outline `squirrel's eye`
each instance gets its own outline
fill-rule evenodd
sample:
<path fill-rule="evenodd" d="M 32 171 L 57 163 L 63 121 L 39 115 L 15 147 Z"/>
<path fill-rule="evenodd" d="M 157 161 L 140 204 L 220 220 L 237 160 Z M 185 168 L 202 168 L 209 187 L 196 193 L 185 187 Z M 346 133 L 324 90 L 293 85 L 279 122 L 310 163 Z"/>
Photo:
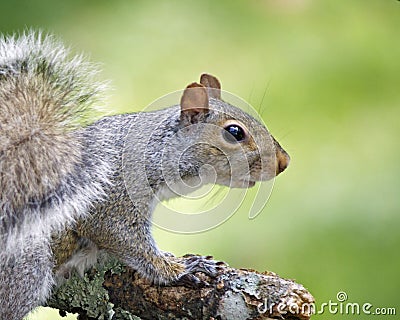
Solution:
<path fill-rule="evenodd" d="M 231 125 L 226 126 L 223 131 L 223 135 L 226 141 L 233 143 L 243 141 L 245 137 L 245 131 L 239 126 L 235 124 L 231 124 Z"/>

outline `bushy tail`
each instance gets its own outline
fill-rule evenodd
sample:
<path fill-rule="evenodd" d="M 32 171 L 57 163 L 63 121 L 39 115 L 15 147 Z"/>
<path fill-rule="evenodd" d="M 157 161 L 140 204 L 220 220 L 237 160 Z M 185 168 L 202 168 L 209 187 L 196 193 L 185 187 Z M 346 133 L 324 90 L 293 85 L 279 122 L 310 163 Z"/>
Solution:
<path fill-rule="evenodd" d="M 62 225 L 67 221 L 77 217 L 77 212 L 101 191 L 99 186 L 85 189 L 81 181 L 91 179 L 81 172 L 83 167 L 82 158 L 83 144 L 78 128 L 90 117 L 95 106 L 102 99 L 103 84 L 95 80 L 97 72 L 96 68 L 84 60 L 81 56 L 69 57 L 69 51 L 51 36 L 44 36 L 40 33 L 28 32 L 19 37 L 4 37 L 0 39 L 0 243 L 6 244 L 11 235 L 30 232 L 25 230 L 49 230 L 52 224 Z"/>

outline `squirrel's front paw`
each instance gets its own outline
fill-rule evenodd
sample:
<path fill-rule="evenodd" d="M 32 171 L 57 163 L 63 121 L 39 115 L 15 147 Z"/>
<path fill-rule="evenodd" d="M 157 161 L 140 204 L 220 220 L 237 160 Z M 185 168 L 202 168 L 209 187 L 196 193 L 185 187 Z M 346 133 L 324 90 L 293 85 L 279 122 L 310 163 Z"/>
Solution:
<path fill-rule="evenodd" d="M 171 254 L 163 252 L 163 256 L 157 256 L 157 259 L 153 259 L 154 273 L 150 273 L 146 270 L 145 276 L 154 283 L 162 285 L 171 285 L 178 286 L 180 285 L 192 288 L 203 287 L 208 285 L 205 278 L 207 277 L 213 277 L 217 276 L 220 265 L 225 263 L 213 260 L 211 256 L 187 255 L 180 258 L 175 257 Z M 196 275 L 194 275 L 199 272 L 206 274 L 204 275 Z"/>
<path fill-rule="evenodd" d="M 186 271 L 191 273 L 200 272 L 204 273 L 209 276 L 213 277 L 217 276 L 218 272 L 219 266 L 224 263 L 219 261 L 213 260 L 212 256 L 187 255 L 186 255 L 184 257 L 183 255 L 184 260 L 183 262 L 186 267 Z"/>
<path fill-rule="evenodd" d="M 213 260 L 213 256 L 184 255 L 181 262 L 185 265 L 185 272 L 179 277 L 175 283 L 175 285 L 183 285 L 189 287 L 203 287 L 209 284 L 205 281 L 200 279 L 193 273 L 201 272 L 205 274 L 210 277 L 215 277 L 218 275 L 218 271 L 219 267 L 223 262 Z"/>

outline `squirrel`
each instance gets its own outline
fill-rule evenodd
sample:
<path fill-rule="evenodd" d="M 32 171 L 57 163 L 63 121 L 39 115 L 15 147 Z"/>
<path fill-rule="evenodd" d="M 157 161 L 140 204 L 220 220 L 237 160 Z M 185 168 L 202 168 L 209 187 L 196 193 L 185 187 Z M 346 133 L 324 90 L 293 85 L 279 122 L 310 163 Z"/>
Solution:
<path fill-rule="evenodd" d="M 115 256 L 153 283 L 163 285 L 185 282 L 199 282 L 193 273 L 199 271 L 215 274 L 215 266 L 211 261 L 199 258 L 186 265 L 177 262 L 174 256 L 159 250 L 151 234 L 151 216 L 157 201 L 178 196 L 211 182 L 231 187 L 244 188 L 252 187 L 257 181 L 269 180 L 285 170 L 289 163 L 289 156 L 263 125 L 245 112 L 221 99 L 221 85 L 217 78 L 208 74 L 201 75 L 200 82 L 189 84 L 183 92 L 178 105 L 155 111 L 106 116 L 90 124 L 88 120 L 101 102 L 105 89 L 103 83 L 96 80 L 97 69 L 80 56 L 69 57 L 70 51 L 50 36 L 29 32 L 19 37 L 5 37 L 0 40 L 0 237 L 0 320 L 18 320 L 47 299 L 56 278 L 68 276 L 73 268 L 81 272 L 96 261 L 98 251 L 103 250 Z"/>

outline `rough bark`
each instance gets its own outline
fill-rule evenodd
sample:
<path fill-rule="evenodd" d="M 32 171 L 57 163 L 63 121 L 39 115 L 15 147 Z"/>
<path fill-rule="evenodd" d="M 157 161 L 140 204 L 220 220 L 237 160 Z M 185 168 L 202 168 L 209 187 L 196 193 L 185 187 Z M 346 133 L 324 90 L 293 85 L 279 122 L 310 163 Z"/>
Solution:
<path fill-rule="evenodd" d="M 83 278 L 75 275 L 55 291 L 48 305 L 60 310 L 60 314 L 67 312 L 79 313 L 79 320 L 98 319 L 230 319 L 236 320 L 247 319 L 309 319 L 313 312 L 314 298 L 303 286 L 291 280 L 284 279 L 271 272 L 258 273 L 252 270 L 234 269 L 221 262 L 218 267 L 218 275 L 212 278 L 200 272 L 195 274 L 202 282 L 202 286 L 190 287 L 177 285 L 164 287 L 152 285 L 132 270 L 113 260 L 99 265 L 87 272 Z M 191 259 L 192 254 L 178 259 Z"/>

